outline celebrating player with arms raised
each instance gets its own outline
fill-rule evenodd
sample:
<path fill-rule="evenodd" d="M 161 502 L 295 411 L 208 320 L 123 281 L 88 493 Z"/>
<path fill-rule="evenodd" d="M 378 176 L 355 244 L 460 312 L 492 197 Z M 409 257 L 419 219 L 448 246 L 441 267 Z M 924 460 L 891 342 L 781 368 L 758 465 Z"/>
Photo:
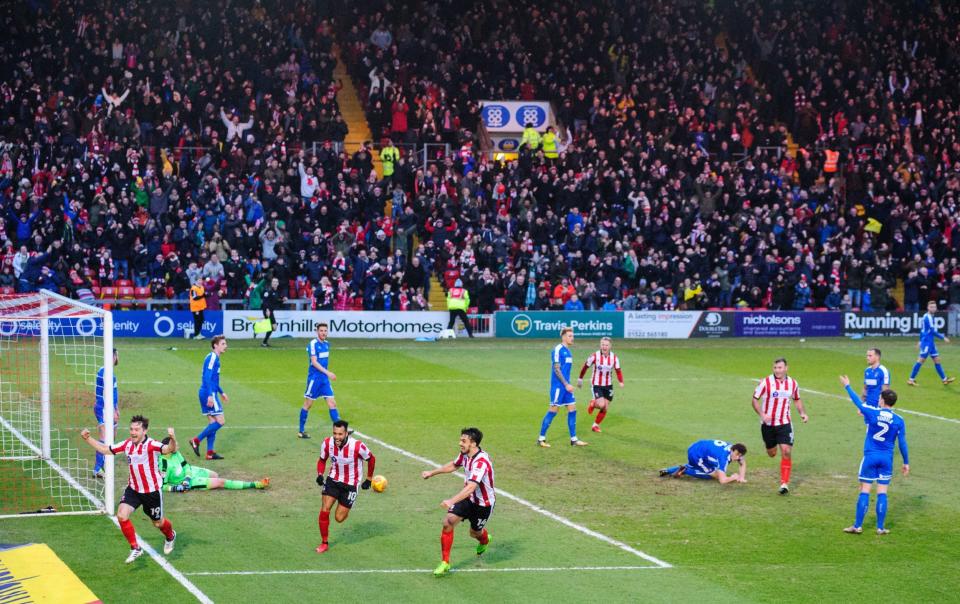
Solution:
<path fill-rule="evenodd" d="M 618 356 L 611 351 L 611 338 L 603 337 L 600 342 L 600 349 L 589 356 L 581 369 L 577 384 L 580 389 L 583 384 L 583 378 L 590 366 L 594 368 L 591 381 L 593 397 L 588 406 L 587 411 L 591 416 L 595 408 L 599 410 L 596 419 L 591 428 L 593 432 L 602 432 L 599 426 L 605 418 L 609 404 L 613 399 L 612 372 L 616 373 L 618 382 L 621 388 L 625 386 Z"/>

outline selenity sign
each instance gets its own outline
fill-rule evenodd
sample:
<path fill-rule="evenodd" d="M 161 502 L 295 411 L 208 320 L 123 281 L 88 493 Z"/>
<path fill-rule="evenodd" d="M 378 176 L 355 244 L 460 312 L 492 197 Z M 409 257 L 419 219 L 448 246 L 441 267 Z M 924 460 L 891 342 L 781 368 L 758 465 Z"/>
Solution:
<path fill-rule="evenodd" d="M 185 333 L 193 331 L 193 314 L 187 311 L 113 311 L 113 329 L 114 337 L 183 337 Z M 82 318 L 52 318 L 49 322 L 50 335 L 58 336 L 102 336 L 103 332 L 102 320 L 98 318 L 84 317 Z M 22 321 L 0 323 L 0 336 L 37 336 L 40 332 L 40 321 Z M 207 337 L 221 333 L 223 329 L 222 313 L 218 311 L 205 311 L 201 334 Z"/>
<path fill-rule="evenodd" d="M 576 337 L 623 337 L 624 333 L 623 313 L 617 312 L 555 311 L 541 311 L 515 312 L 506 311 L 495 313 L 495 337 L 514 338 L 559 338 L 560 330 L 565 327 L 572 327 Z"/>

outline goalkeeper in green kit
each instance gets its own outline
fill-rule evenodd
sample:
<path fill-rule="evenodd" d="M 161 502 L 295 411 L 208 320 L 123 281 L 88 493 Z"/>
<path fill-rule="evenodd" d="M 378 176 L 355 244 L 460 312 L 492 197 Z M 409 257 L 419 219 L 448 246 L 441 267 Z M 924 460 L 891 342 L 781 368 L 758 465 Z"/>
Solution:
<path fill-rule="evenodd" d="M 163 490 L 169 492 L 184 492 L 190 490 L 204 489 L 208 490 L 223 489 L 233 490 L 252 489 L 265 489 L 269 487 L 270 479 L 266 477 L 258 481 L 252 482 L 220 478 L 217 472 L 211 470 L 190 465 L 178 451 L 167 455 L 162 455 L 160 459 L 160 471 L 164 478 Z"/>

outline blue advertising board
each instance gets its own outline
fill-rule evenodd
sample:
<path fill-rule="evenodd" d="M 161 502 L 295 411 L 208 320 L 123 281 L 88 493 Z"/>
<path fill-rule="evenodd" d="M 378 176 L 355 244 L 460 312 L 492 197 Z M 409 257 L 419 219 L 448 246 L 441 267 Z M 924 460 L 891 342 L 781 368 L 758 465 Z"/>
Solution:
<path fill-rule="evenodd" d="M 114 337 L 183 337 L 185 331 L 193 331 L 193 315 L 188 311 L 114 311 L 113 316 L 113 329 Z M 87 318 L 51 318 L 49 322 L 50 334 L 54 336 L 103 336 L 103 327 L 101 319 Z M 40 332 L 40 320 L 0 323 L 0 336 L 11 336 L 16 335 L 22 337 L 38 336 Z M 209 337 L 223 332 L 223 313 L 219 311 L 206 311 L 201 335 Z"/>
<path fill-rule="evenodd" d="M 734 327 L 734 335 L 738 337 L 830 337 L 843 335 L 843 320 L 842 313 L 834 312 L 800 311 L 766 311 L 760 312 L 738 311 L 733 313 Z"/>

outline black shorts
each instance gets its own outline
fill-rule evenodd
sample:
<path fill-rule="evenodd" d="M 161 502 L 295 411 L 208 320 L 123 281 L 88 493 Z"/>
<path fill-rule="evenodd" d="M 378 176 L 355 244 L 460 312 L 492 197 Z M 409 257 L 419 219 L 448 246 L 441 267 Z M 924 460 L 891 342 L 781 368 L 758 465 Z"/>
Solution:
<path fill-rule="evenodd" d="M 121 498 L 120 503 L 128 505 L 135 509 L 142 507 L 145 514 L 154 521 L 160 521 L 163 517 L 163 504 L 161 491 L 156 491 L 148 493 L 140 493 L 127 486 Z"/>
<path fill-rule="evenodd" d="M 325 482 L 322 493 L 325 496 L 329 496 L 334 498 L 338 501 L 339 505 L 349 509 L 353 506 L 357 497 L 357 487 L 346 484 L 332 479 L 328 476 Z"/>
<path fill-rule="evenodd" d="M 475 531 L 479 531 L 483 529 L 489 518 L 492 512 L 493 506 L 488 507 L 477 505 L 468 498 L 457 503 L 447 510 L 450 513 L 456 515 L 465 520 L 469 520 L 471 528 Z"/>
<path fill-rule="evenodd" d="M 772 449 L 779 445 L 788 445 L 792 446 L 794 443 L 793 431 L 791 422 L 777 426 L 770 426 L 766 424 L 761 424 L 761 433 L 766 449 Z"/>
<path fill-rule="evenodd" d="M 593 386 L 592 389 L 594 399 L 598 399 L 602 398 L 612 402 L 614 397 L 612 384 L 611 386 Z"/>

